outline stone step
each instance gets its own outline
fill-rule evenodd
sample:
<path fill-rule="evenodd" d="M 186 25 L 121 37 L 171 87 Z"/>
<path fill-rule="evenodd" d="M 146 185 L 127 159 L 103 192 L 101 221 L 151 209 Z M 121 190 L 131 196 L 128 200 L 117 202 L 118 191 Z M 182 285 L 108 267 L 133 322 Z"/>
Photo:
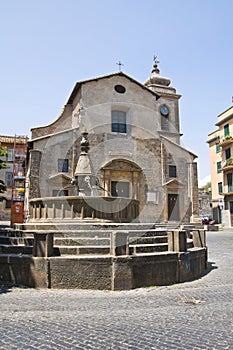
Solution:
<path fill-rule="evenodd" d="M 23 231 L 11 229 L 2 229 L 0 230 L 0 234 L 1 236 L 12 237 L 22 237 L 23 235 Z"/>
<path fill-rule="evenodd" d="M 38 232 L 47 233 L 52 233 L 54 234 L 54 238 L 62 238 L 64 237 L 77 239 L 75 238 L 109 238 L 111 234 L 112 230 L 75 230 L 63 230 L 62 232 L 51 230 L 44 230 Z M 126 232 L 129 236 L 130 237 L 139 238 L 144 236 L 149 237 L 166 236 L 167 234 L 167 230 L 149 229 L 146 230 L 121 230 Z M 22 235 L 25 238 L 33 238 L 33 233 L 38 231 L 34 230 L 34 231 L 29 230 L 23 232 Z"/>
<path fill-rule="evenodd" d="M 134 237 L 130 238 L 130 243 L 137 244 L 154 244 L 167 243 L 167 236 L 152 236 L 146 237 L 148 236 L 143 236 L 141 237 Z"/>
<path fill-rule="evenodd" d="M 76 245 L 80 246 L 87 245 L 97 246 L 102 245 L 110 245 L 110 233 L 109 236 L 105 238 L 99 237 L 74 237 L 76 236 L 70 237 L 59 237 L 55 236 L 54 241 L 54 245 L 57 246 L 61 246 L 59 245 L 65 246 Z M 130 237 L 129 241 L 130 243 L 139 244 L 148 244 L 163 243 L 167 243 L 167 236 L 153 236 L 145 237 L 141 236 L 143 237 Z"/>
<path fill-rule="evenodd" d="M 81 255 L 79 254 L 86 255 L 96 255 L 100 254 L 103 255 L 110 254 L 110 246 L 58 246 L 54 247 L 54 255 L 57 256 L 63 255 L 61 256 L 68 255 Z"/>
<path fill-rule="evenodd" d="M 137 222 L 129 223 L 123 223 L 101 222 L 91 222 L 86 223 L 81 221 L 77 222 L 74 219 L 73 222 L 69 221 L 65 223 L 64 222 L 52 222 L 34 223 L 14 224 L 14 228 L 20 231 L 31 230 L 52 230 L 56 231 L 71 230 L 126 230 L 145 230 L 156 229 L 167 230 L 176 229 L 180 227 L 180 222 L 162 223 L 141 223 Z"/>
<path fill-rule="evenodd" d="M 33 244 L 33 240 L 32 238 L 18 237 L 0 236 L 0 244 L 11 245 L 19 245 L 32 246 Z"/>
<path fill-rule="evenodd" d="M 89 246 L 87 245 L 96 246 L 107 246 L 105 245 L 109 246 L 110 244 L 110 238 L 88 237 L 85 238 L 81 237 L 57 237 L 54 240 L 54 245 L 57 246 Z"/>
<path fill-rule="evenodd" d="M 110 245 L 100 246 L 93 245 L 85 246 L 79 246 L 75 245 L 73 246 L 58 246 L 54 247 L 54 255 L 62 256 L 65 255 L 91 254 L 110 254 Z M 137 244 L 129 245 L 130 254 L 147 253 L 158 252 L 162 252 L 167 251 L 168 247 L 167 243 L 164 243 L 160 244 Z"/>
<path fill-rule="evenodd" d="M 141 244 L 131 245 L 130 247 L 132 250 L 132 254 L 146 253 L 159 252 L 164 252 L 168 250 L 168 245 L 167 243 L 164 243 L 160 244 L 145 244 L 147 245 Z"/>
<path fill-rule="evenodd" d="M 155 228 L 155 223 L 123 223 L 101 222 L 89 222 L 87 223 L 73 220 L 72 222 L 70 221 L 64 222 L 33 223 L 15 224 L 13 228 L 20 230 L 52 230 L 56 231 L 71 230 L 121 230 L 146 229 Z"/>
<path fill-rule="evenodd" d="M 147 230 L 130 230 L 129 233 L 129 237 L 139 237 L 137 238 L 144 237 L 154 237 L 163 236 L 167 236 L 167 230 L 157 229 L 151 229 Z"/>
<path fill-rule="evenodd" d="M 14 245 L 0 244 L 0 254 L 15 254 L 32 255 L 32 246 L 16 245 Z"/>

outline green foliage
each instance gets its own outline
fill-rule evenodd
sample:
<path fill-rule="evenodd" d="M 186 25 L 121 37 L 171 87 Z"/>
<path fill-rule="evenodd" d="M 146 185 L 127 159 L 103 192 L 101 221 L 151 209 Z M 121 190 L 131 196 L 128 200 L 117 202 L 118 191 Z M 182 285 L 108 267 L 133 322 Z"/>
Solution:
<path fill-rule="evenodd" d="M 4 181 L 2 180 L 0 180 L 0 194 L 4 193 L 6 191 L 6 187 Z M 0 145 L 0 157 L 8 156 L 7 155 L 7 150 Z M 4 160 L 0 159 L 0 170 L 3 169 L 9 168 L 8 167 L 5 162 Z M 4 196 L 0 196 L 0 201 L 2 201 L 6 198 Z"/>
<path fill-rule="evenodd" d="M 211 182 L 209 182 L 205 184 L 202 188 L 207 192 L 212 192 Z"/>

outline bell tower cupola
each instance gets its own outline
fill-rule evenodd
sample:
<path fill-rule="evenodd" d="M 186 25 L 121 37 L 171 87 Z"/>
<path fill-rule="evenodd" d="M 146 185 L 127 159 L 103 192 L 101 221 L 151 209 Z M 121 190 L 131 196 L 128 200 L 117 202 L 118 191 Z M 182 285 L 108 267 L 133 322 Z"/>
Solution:
<path fill-rule="evenodd" d="M 158 67 L 159 61 L 157 60 L 157 56 L 154 56 L 154 63 L 152 71 L 150 76 L 145 83 L 145 85 L 153 90 L 153 87 L 158 85 L 163 86 L 169 86 L 171 82 L 169 78 L 164 77 L 160 75 L 160 71 Z"/>

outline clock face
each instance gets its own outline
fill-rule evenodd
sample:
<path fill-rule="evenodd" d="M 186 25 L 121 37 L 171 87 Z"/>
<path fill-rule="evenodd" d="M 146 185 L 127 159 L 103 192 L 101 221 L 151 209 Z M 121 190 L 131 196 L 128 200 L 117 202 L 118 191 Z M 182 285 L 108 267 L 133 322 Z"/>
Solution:
<path fill-rule="evenodd" d="M 167 106 L 165 105 L 164 105 L 160 107 L 160 113 L 164 116 L 168 116 L 169 112 L 169 110 Z"/>

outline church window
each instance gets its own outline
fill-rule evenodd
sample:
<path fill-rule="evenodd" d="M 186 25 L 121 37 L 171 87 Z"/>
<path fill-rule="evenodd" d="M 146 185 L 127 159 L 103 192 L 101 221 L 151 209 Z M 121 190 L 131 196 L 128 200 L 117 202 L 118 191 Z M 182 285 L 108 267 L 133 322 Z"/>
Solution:
<path fill-rule="evenodd" d="M 58 172 L 68 173 L 67 172 L 69 171 L 69 164 L 68 159 L 58 159 Z"/>
<path fill-rule="evenodd" d="M 124 94 L 126 90 L 124 86 L 120 85 L 115 85 L 115 87 L 114 88 L 117 93 L 119 93 Z"/>
<path fill-rule="evenodd" d="M 161 115 L 161 130 L 168 131 L 169 131 L 169 123 L 168 116 L 165 116 Z"/>
<path fill-rule="evenodd" d="M 126 112 L 117 110 L 112 110 L 112 132 L 125 133 L 126 133 Z"/>
<path fill-rule="evenodd" d="M 176 166 L 174 165 L 169 165 L 169 177 L 172 178 L 176 178 L 177 176 Z"/>

